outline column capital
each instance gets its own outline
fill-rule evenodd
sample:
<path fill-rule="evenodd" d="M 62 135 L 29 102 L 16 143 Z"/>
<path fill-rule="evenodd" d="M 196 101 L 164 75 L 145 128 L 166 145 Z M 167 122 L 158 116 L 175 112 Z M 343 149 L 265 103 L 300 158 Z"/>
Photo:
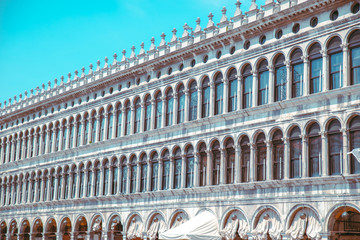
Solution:
<path fill-rule="evenodd" d="M 345 135 L 347 135 L 349 132 L 349 130 L 345 128 L 341 128 L 340 131 L 341 132 Z"/>
<path fill-rule="evenodd" d="M 259 72 L 256 70 L 251 70 L 250 72 L 253 76 L 257 76 Z"/>
<path fill-rule="evenodd" d="M 343 50 L 344 51 L 348 51 L 349 44 L 340 44 L 340 46 Z"/>
<path fill-rule="evenodd" d="M 275 68 L 274 65 L 268 65 L 267 68 L 270 72 L 273 72 Z"/>
<path fill-rule="evenodd" d="M 327 51 L 323 50 L 321 50 L 320 53 L 324 59 L 325 58 L 328 56 Z"/>
<path fill-rule="evenodd" d="M 308 55 L 304 55 L 300 58 L 305 62 L 303 63 L 308 63 L 309 61 L 309 56 Z"/>
<path fill-rule="evenodd" d="M 287 144 L 289 141 L 289 137 L 283 137 L 282 140 L 284 143 L 285 144 Z"/>
<path fill-rule="evenodd" d="M 320 134 L 322 138 L 326 138 L 327 136 L 327 132 L 326 131 L 322 131 L 318 133 Z"/>

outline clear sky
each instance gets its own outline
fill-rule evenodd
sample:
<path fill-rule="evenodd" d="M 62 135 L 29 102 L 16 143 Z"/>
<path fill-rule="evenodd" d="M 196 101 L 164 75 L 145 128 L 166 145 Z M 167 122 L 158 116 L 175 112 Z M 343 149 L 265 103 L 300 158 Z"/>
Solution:
<path fill-rule="evenodd" d="M 92 0 L 0 0 L 0 103 L 13 97 L 42 85 L 50 80 L 52 84 L 54 79 L 64 75 L 66 80 L 69 72 L 73 75 L 76 69 L 80 72 L 83 65 L 88 72 L 90 62 L 95 66 L 98 59 L 103 66 L 105 56 L 112 62 L 114 52 L 121 58 L 121 50 L 126 49 L 128 58 L 133 44 L 136 48 L 136 54 L 139 50 L 141 42 L 145 42 L 145 50 L 149 49 L 151 37 L 155 37 L 155 45 L 159 44 L 162 31 L 167 35 L 166 41 L 170 41 L 172 28 L 179 30 L 176 36 L 180 37 L 183 32 L 182 26 L 187 22 L 190 27 L 195 28 L 197 16 L 201 18 L 201 26 L 206 27 L 209 12 L 214 13 L 214 22 L 218 23 L 221 16 L 221 10 L 224 6 L 228 9 L 227 16 L 232 17 L 234 13 L 236 0 L 109 0 L 96 1 Z M 241 8 L 243 12 L 248 11 L 252 0 L 242 0 Z M 258 6 L 263 5 L 266 0 L 256 0 Z"/>

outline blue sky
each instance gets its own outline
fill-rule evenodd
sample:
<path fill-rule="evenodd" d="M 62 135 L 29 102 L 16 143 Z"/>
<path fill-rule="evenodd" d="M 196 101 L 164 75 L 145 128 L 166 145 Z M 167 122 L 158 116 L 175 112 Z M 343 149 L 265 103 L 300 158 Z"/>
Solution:
<path fill-rule="evenodd" d="M 214 22 L 218 23 L 221 16 L 221 10 L 224 6 L 228 9 L 227 16 L 232 17 L 234 13 L 236 0 L 183 0 L 179 1 L 169 0 L 106 0 L 101 1 L 81 0 L 34 0 L 30 1 L 18 0 L 0 0 L 0 103 L 11 98 L 43 84 L 58 78 L 62 75 L 66 76 L 70 71 L 73 76 L 76 68 L 80 72 L 83 66 L 88 70 L 91 62 L 95 67 L 97 59 L 101 61 L 101 67 L 107 55 L 110 64 L 113 60 L 112 56 L 116 52 L 121 59 L 121 51 L 125 48 L 129 57 L 131 46 L 135 45 L 137 54 L 140 47 L 141 42 L 145 42 L 145 50 L 149 49 L 151 37 L 155 37 L 155 44 L 159 45 L 161 32 L 165 32 L 167 42 L 171 37 L 171 31 L 174 27 L 178 30 L 177 37 L 181 36 L 183 31 L 182 27 L 185 23 L 194 28 L 196 18 L 201 17 L 201 27 L 206 26 L 209 12 L 214 13 Z M 243 12 L 248 11 L 251 1 L 243 0 L 241 7 Z M 256 0 L 258 6 L 263 5 L 265 0 Z"/>

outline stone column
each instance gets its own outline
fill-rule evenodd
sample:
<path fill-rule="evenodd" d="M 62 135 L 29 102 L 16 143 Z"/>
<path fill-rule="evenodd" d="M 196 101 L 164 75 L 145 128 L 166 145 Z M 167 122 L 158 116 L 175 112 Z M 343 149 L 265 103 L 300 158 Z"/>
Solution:
<path fill-rule="evenodd" d="M 104 166 L 100 166 L 102 167 L 99 167 L 100 175 L 100 181 L 99 192 L 99 196 L 100 196 L 104 195 L 105 191 L 104 186 L 105 169 Z"/>
<path fill-rule="evenodd" d="M 32 194 L 32 184 L 33 186 L 32 182 L 33 184 L 34 179 L 32 179 L 29 175 L 29 181 L 28 196 L 28 202 L 27 200 L 28 203 L 32 202 L 31 196 Z"/>
<path fill-rule="evenodd" d="M 225 184 L 226 182 L 226 159 L 227 155 L 226 153 L 226 149 L 222 148 L 218 149 L 220 150 L 220 180 L 219 184 Z"/>
<path fill-rule="evenodd" d="M 7 199 L 6 197 L 7 203 L 6 201 L 5 205 L 11 205 L 12 195 L 12 189 L 13 191 L 11 184 L 11 182 L 8 182 L 7 185 Z"/>
<path fill-rule="evenodd" d="M 120 159 L 119 158 L 118 169 L 118 180 L 117 189 L 115 190 L 116 192 L 116 194 L 120 194 L 121 187 L 122 183 L 121 184 L 122 174 L 122 168 Z"/>
<path fill-rule="evenodd" d="M 74 172 L 70 172 L 69 175 L 68 190 L 68 199 L 71 199 L 72 197 L 73 186 L 73 182 Z"/>
<path fill-rule="evenodd" d="M 185 188 L 186 186 L 186 171 L 187 165 L 186 161 L 187 159 L 185 154 L 183 154 L 182 157 L 181 175 L 181 181 L 180 186 L 181 188 Z"/>
<path fill-rule="evenodd" d="M 45 154 L 45 151 L 43 152 L 44 147 L 46 146 L 45 139 L 44 140 L 46 132 L 40 132 L 38 136 L 40 144 L 39 151 L 37 154 L 38 155 Z"/>
<path fill-rule="evenodd" d="M 210 87 L 210 106 L 209 117 L 214 116 L 215 104 L 215 85 L 212 79 L 209 83 Z"/>
<path fill-rule="evenodd" d="M 237 106 L 237 110 L 238 110 L 242 109 L 243 99 L 243 85 L 242 83 L 243 79 L 240 75 L 239 73 L 237 76 L 238 91 Z"/>
<path fill-rule="evenodd" d="M 249 144 L 250 146 L 250 164 L 249 169 L 250 167 L 249 171 L 250 175 L 249 173 L 249 182 L 253 182 L 255 178 L 255 174 L 256 170 L 255 161 L 256 145 L 251 143 Z"/>
<path fill-rule="evenodd" d="M 319 161 L 321 167 L 319 167 L 319 171 L 321 171 L 320 176 L 327 176 L 329 175 L 328 166 L 328 148 L 327 133 L 325 132 L 321 132 L 322 146 L 321 160 L 320 158 Z"/>
<path fill-rule="evenodd" d="M 190 96 L 189 91 L 187 88 L 185 91 L 184 89 L 185 96 L 185 100 L 184 115 L 184 122 L 188 122 L 189 120 L 189 112 Z"/>
<path fill-rule="evenodd" d="M 141 176 L 142 172 L 141 165 L 142 165 L 140 161 L 137 161 L 137 169 L 136 184 L 136 192 L 140 192 L 141 184 Z"/>
<path fill-rule="evenodd" d="M 176 124 L 177 124 L 178 118 L 177 109 L 178 111 L 178 98 L 179 94 L 176 92 L 174 92 L 174 98 L 173 105 L 174 103 L 173 108 L 173 125 Z"/>
<path fill-rule="evenodd" d="M 113 174 L 113 170 L 114 166 L 112 165 L 110 165 L 109 168 L 109 178 L 108 191 L 108 195 L 111 195 L 112 193 L 113 181 L 114 177 Z M 115 195 L 116 193 L 116 188 L 115 190 Z"/>
<path fill-rule="evenodd" d="M 131 118 L 130 125 L 127 127 L 130 127 L 130 134 L 134 134 L 135 126 L 135 112 L 136 110 L 134 105 L 131 105 Z"/>
<path fill-rule="evenodd" d="M 22 192 L 21 192 L 24 186 L 22 185 L 22 181 L 20 180 L 18 180 L 17 185 L 18 185 L 17 189 L 17 193 L 16 193 L 17 195 L 15 204 L 20 204 L 22 203 L 22 199 L 20 199 L 20 197 L 22 194 Z M 20 187 L 21 185 L 22 187 L 22 188 Z"/>
<path fill-rule="evenodd" d="M 62 184 L 61 199 L 65 199 L 65 195 L 66 187 L 64 186 L 66 186 L 65 182 L 66 184 L 65 178 L 66 174 L 64 171 L 62 174 Z M 69 182 L 66 183 L 69 184 Z"/>
<path fill-rule="evenodd" d="M 197 97 L 198 95 L 197 113 L 197 119 L 200 119 L 202 116 L 202 89 L 200 85 L 197 89 L 198 92 Z"/>
<path fill-rule="evenodd" d="M 46 201 L 45 197 L 44 199 L 45 186 L 46 178 L 47 178 L 44 174 L 42 177 L 42 184 L 41 188 L 40 197 L 39 201 Z"/>
<path fill-rule="evenodd" d="M 56 128 L 54 124 L 53 129 L 53 136 L 51 150 L 52 148 L 51 152 L 55 152 L 56 146 L 56 140 L 57 142 L 56 137 Z M 57 134 L 60 134 L 60 130 L 59 133 Z"/>
<path fill-rule="evenodd" d="M 167 100 L 166 96 L 164 96 L 160 99 L 162 99 L 162 119 L 161 123 L 162 121 L 162 126 L 158 126 L 158 128 L 165 127 L 166 125 L 166 108 Z"/>
<path fill-rule="evenodd" d="M 31 156 L 31 148 L 33 140 L 33 134 L 32 136 L 29 132 L 28 137 L 28 142 L 27 153 L 26 155 L 29 159 Z"/>
<path fill-rule="evenodd" d="M 14 157 L 15 161 L 18 161 L 19 160 L 21 156 L 20 155 L 20 139 L 22 138 L 18 137 L 16 142 L 16 146 L 15 159 Z"/>
<path fill-rule="evenodd" d="M 22 196 L 21 203 L 26 203 L 25 199 L 26 197 L 25 198 L 26 192 L 26 182 L 27 182 L 25 178 L 25 176 L 23 180 L 22 191 Z"/>
<path fill-rule="evenodd" d="M 119 135 L 124 136 L 125 136 L 125 132 L 126 128 L 125 130 L 126 116 L 126 110 L 125 112 L 126 108 L 124 106 L 122 109 L 122 118 L 121 120 L 122 122 L 121 127 L 123 128 L 118 130 L 122 133 Z M 129 127 L 132 125 L 130 124 L 131 125 L 127 127 Z"/>
<path fill-rule="evenodd" d="M 194 154 L 194 184 L 193 182 L 194 186 L 195 187 L 199 187 L 199 183 L 200 181 L 199 182 L 200 178 L 199 180 L 200 174 L 200 167 L 199 169 L 200 163 L 200 154 L 201 153 L 197 152 L 192 153 Z"/>
<path fill-rule="evenodd" d="M 251 71 L 251 72 L 253 76 L 253 80 L 252 95 L 252 102 L 251 107 L 258 106 L 258 71 Z"/>
<path fill-rule="evenodd" d="M 59 135 L 60 133 L 59 142 L 59 149 L 57 150 L 61 150 L 64 149 L 65 146 L 63 146 L 63 137 L 66 126 L 60 126 L 59 129 L 60 127 Z"/>
<path fill-rule="evenodd" d="M 151 101 L 151 116 L 150 121 L 151 121 L 150 125 L 150 129 L 148 130 L 152 130 L 155 129 L 155 124 L 156 108 L 156 101 L 157 100 L 153 99 Z M 159 129 L 162 126 L 158 126 Z"/>
<path fill-rule="evenodd" d="M 85 145 L 86 143 L 84 144 L 85 136 L 85 119 L 82 119 L 81 122 L 81 130 L 80 143 L 79 141 L 78 146 L 80 146 Z"/>
<path fill-rule="evenodd" d="M 25 158 L 27 149 L 26 148 L 26 140 L 25 142 L 26 137 L 24 135 L 22 138 L 22 147 L 21 156 L 20 154 L 19 159 L 23 159 Z M 1 157 L 0 159 L 1 161 Z"/>
<path fill-rule="evenodd" d="M 130 192 L 131 175 L 130 172 L 131 174 L 131 164 L 129 163 L 127 163 L 127 183 L 126 190 L 126 194 L 129 194 Z"/>
<path fill-rule="evenodd" d="M 268 140 L 270 141 L 266 141 L 266 159 L 264 163 L 265 170 L 266 176 L 264 176 L 264 180 L 272 180 L 274 179 L 273 174 L 273 170 L 272 172 L 274 165 L 273 167 L 272 150 L 272 141 Z"/>
<path fill-rule="evenodd" d="M 174 166 L 175 168 L 174 163 L 174 156 L 171 156 L 170 159 L 170 164 L 169 179 L 170 177 L 169 181 L 170 179 L 169 184 L 169 189 L 173 189 L 174 187 Z"/>
<path fill-rule="evenodd" d="M 118 111 L 114 110 L 113 111 L 113 118 L 112 125 L 113 123 L 112 132 L 112 136 L 111 140 L 112 139 L 116 138 L 116 134 L 117 120 L 117 116 L 116 112 Z M 121 132 L 121 129 L 118 130 Z"/>
<path fill-rule="evenodd" d="M 289 179 L 290 175 L 290 152 L 289 139 L 288 137 L 284 137 L 283 139 L 284 145 L 284 160 L 283 158 L 284 164 L 284 170 L 283 168 L 284 174 L 284 179 Z"/>
<path fill-rule="evenodd" d="M 3 144 L 4 139 L 2 139 L 0 153 L 0 160 L 1 164 L 5 163 L 4 148 L 4 142 Z"/>
<path fill-rule="evenodd" d="M 350 80 L 349 82 L 350 76 L 350 71 L 348 70 L 348 66 L 350 66 L 349 61 L 349 53 L 348 44 L 342 44 L 341 46 L 343 50 L 343 87 L 349 86 L 350 84 Z"/>
<path fill-rule="evenodd" d="M 340 170 L 342 169 L 342 173 L 340 174 L 347 176 L 345 175 L 349 175 L 350 171 L 350 155 L 346 154 L 349 152 L 349 148 L 348 143 L 349 142 L 348 137 L 348 131 L 345 127 L 344 129 L 341 129 L 341 131 L 343 135 L 343 145 L 342 156 L 340 156 L 341 160 L 340 159 L 340 164 L 342 164 L 342 168 Z"/>
<path fill-rule="evenodd" d="M 268 96 L 268 100 L 267 98 L 268 103 L 273 103 L 275 98 L 275 83 L 274 66 L 272 65 L 268 65 L 267 67 L 269 71 L 269 81 Z"/>
<path fill-rule="evenodd" d="M 80 187 L 81 175 L 81 171 L 80 168 L 77 172 L 78 176 L 77 175 L 76 190 L 75 198 L 80 198 L 84 196 L 80 196 Z M 83 181 L 83 185 L 85 186 L 85 184 Z"/>
<path fill-rule="evenodd" d="M 100 131 L 101 133 L 100 127 L 101 123 L 100 119 L 100 115 L 96 115 L 95 117 L 97 121 L 95 134 L 94 138 L 94 142 L 99 142 L 100 140 Z"/>
<path fill-rule="evenodd" d="M 147 172 L 146 181 L 147 179 L 145 189 L 147 191 L 151 191 L 151 178 L 152 168 L 152 164 L 150 160 L 151 159 L 147 159 L 146 161 L 147 165 Z"/>
<path fill-rule="evenodd" d="M 16 140 L 14 139 L 12 139 L 11 144 L 11 155 L 9 159 L 9 162 L 15 161 L 16 156 L 16 152 L 18 150 L 14 148 L 16 148 Z"/>
<path fill-rule="evenodd" d="M 228 113 L 229 107 L 228 108 L 229 104 L 229 80 L 227 77 L 223 79 L 224 85 L 223 91 L 224 101 L 224 113 Z"/>
<path fill-rule="evenodd" d="M 40 177 L 36 177 L 35 180 L 34 189 L 35 187 L 34 196 L 33 202 L 37 202 L 38 200 L 37 198 L 39 193 L 38 192 L 39 188 L 38 190 L 39 178 Z"/>
<path fill-rule="evenodd" d="M 289 60 L 285 61 L 284 63 L 286 66 L 287 73 L 286 84 L 286 100 L 288 100 L 293 97 L 292 94 L 292 84 L 293 82 L 291 70 L 291 61 Z M 299 83 L 302 84 L 304 83 Z"/>
<path fill-rule="evenodd" d="M 59 174 L 55 174 L 55 183 L 53 196 L 53 200 L 59 200 L 58 191 L 58 180 Z"/>
<path fill-rule="evenodd" d="M 140 125 L 140 132 L 144 132 L 145 130 L 145 110 L 146 106 L 144 102 L 141 102 L 141 110 Z M 149 130 L 151 129 L 146 129 Z M 135 126 L 134 127 L 135 129 Z"/>
<path fill-rule="evenodd" d="M 106 140 L 110 138 L 108 138 L 109 134 L 109 114 L 107 113 L 105 113 L 105 120 L 104 125 L 105 123 L 104 128 L 104 134 L 103 139 Z"/>
<path fill-rule="evenodd" d="M 308 177 L 308 137 L 305 135 L 301 135 L 302 141 L 302 158 L 300 163 L 301 177 L 306 178 L 304 177 Z"/>
<path fill-rule="evenodd" d="M 207 174 L 206 178 L 207 176 L 206 185 L 208 186 L 213 184 L 212 177 L 212 151 L 210 150 L 206 150 L 207 158 L 207 171 L 206 176 Z"/>
<path fill-rule="evenodd" d="M 324 75 L 319 77 L 322 77 L 322 91 L 328 91 L 329 89 L 329 81 L 328 64 L 328 56 L 326 51 L 322 50 L 319 52 L 321 52 L 323 60 L 322 65 L 323 63 L 322 70 L 322 75 Z"/>
<path fill-rule="evenodd" d="M 241 147 L 238 145 L 234 145 L 235 153 L 235 160 L 234 183 L 240 183 L 241 181 L 241 166 L 240 162 L 241 154 Z"/>
<path fill-rule="evenodd" d="M 164 160 L 160 158 L 159 161 L 158 176 L 158 190 L 161 190 L 163 185 L 162 180 L 162 175 L 164 167 L 163 161 Z"/>
<path fill-rule="evenodd" d="M 6 151 L 5 162 L 8 163 L 10 159 L 10 155 L 11 145 L 10 146 L 11 143 L 8 139 L 6 143 L 7 146 Z M 35 152 L 35 149 L 34 150 Z"/>
<path fill-rule="evenodd" d="M 45 134 L 47 134 L 47 142 L 44 144 L 46 145 L 45 150 L 45 154 L 48 154 L 50 151 L 52 147 L 53 146 L 48 145 L 50 144 L 50 136 L 51 130 L 49 129 L 47 129 Z M 54 139 L 51 140 L 54 142 Z"/>
<path fill-rule="evenodd" d="M 1 206 L 5 205 L 3 204 L 5 200 L 5 195 L 7 194 L 1 194 L 0 199 L 1 199 L 0 202 L 0 206 Z M 2 190 L 3 192 L 6 185 L 4 182 L 1 187 L 2 187 Z"/>
<path fill-rule="evenodd" d="M 305 54 L 302 58 L 302 59 L 304 63 L 304 71 L 303 88 L 303 96 L 305 96 L 309 95 L 309 80 L 310 82 L 309 75 L 309 57 L 306 55 Z"/>
<path fill-rule="evenodd" d="M 95 195 L 95 187 L 96 183 L 95 179 L 96 181 L 96 176 L 95 176 L 96 174 L 94 170 L 95 170 L 94 168 L 90 170 L 88 170 L 92 172 L 92 183 L 90 197 L 94 197 Z"/>

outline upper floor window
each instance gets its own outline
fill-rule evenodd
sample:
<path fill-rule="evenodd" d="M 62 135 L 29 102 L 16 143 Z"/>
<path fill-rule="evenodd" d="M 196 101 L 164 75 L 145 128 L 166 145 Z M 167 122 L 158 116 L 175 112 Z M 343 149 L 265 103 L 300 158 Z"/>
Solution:
<path fill-rule="evenodd" d="M 189 102 L 189 120 L 191 121 L 197 119 L 197 113 L 198 99 L 197 90 L 197 86 L 195 81 L 192 81 L 190 85 L 189 96 L 190 97 Z"/>
<path fill-rule="evenodd" d="M 108 121 L 107 122 L 107 134 L 106 139 L 112 139 L 113 133 L 113 121 L 114 123 L 113 116 L 113 108 L 111 105 L 108 109 L 107 116 Z"/>
<path fill-rule="evenodd" d="M 218 73 L 215 77 L 214 81 L 215 91 L 215 104 L 214 115 L 222 114 L 223 112 L 223 75 L 220 73 Z"/>
<path fill-rule="evenodd" d="M 258 82 L 258 105 L 262 105 L 268 103 L 268 95 L 269 77 L 268 64 L 267 60 L 263 60 L 259 65 L 258 69 L 259 73 Z"/>
<path fill-rule="evenodd" d="M 229 84 L 228 93 L 228 112 L 231 112 L 236 110 L 237 108 L 238 88 L 237 73 L 236 69 L 233 69 L 229 72 L 228 77 Z"/>
<path fill-rule="evenodd" d="M 340 133 L 341 125 L 339 121 L 335 119 L 336 120 L 332 120 L 328 126 L 327 132 L 328 140 L 328 145 L 329 159 L 328 157 L 329 165 L 329 174 L 332 175 L 338 175 L 342 174 L 342 167 L 343 145 L 343 137 L 341 131 Z"/>
<path fill-rule="evenodd" d="M 123 158 L 122 160 L 121 171 L 121 175 L 119 185 L 120 183 L 120 192 L 122 193 L 126 193 L 127 189 L 127 183 L 128 171 L 127 162 L 126 158 Z"/>
<path fill-rule="evenodd" d="M 170 174 L 169 176 L 170 170 L 170 162 L 169 151 L 167 150 L 166 149 L 162 155 L 162 162 L 163 166 L 162 171 L 162 183 L 161 188 L 162 190 L 166 190 L 169 189 L 170 183 Z"/>
<path fill-rule="evenodd" d="M 135 193 L 136 191 L 136 186 L 137 170 L 137 160 L 136 156 L 133 156 L 131 159 L 130 164 L 131 162 L 130 171 L 130 193 Z"/>
<path fill-rule="evenodd" d="M 96 133 L 97 123 L 97 119 L 96 112 L 94 111 L 91 118 L 91 137 L 90 139 L 91 143 L 94 143 L 96 139 Z"/>
<path fill-rule="evenodd" d="M 135 108 L 134 117 L 134 133 L 136 133 L 140 132 L 141 113 L 141 107 L 140 98 L 137 98 L 134 103 Z"/>
<path fill-rule="evenodd" d="M 130 135 L 131 123 L 131 114 L 130 101 L 127 101 L 125 104 L 125 127 L 124 125 L 125 129 L 125 135 Z"/>
<path fill-rule="evenodd" d="M 226 154 L 225 153 L 226 161 L 226 182 L 227 184 L 231 184 L 234 183 L 235 177 L 235 151 L 233 139 L 229 139 L 225 142 L 225 146 Z"/>
<path fill-rule="evenodd" d="M 192 146 L 189 146 L 186 150 L 186 188 L 190 188 L 193 187 L 194 181 L 194 150 Z"/>
<path fill-rule="evenodd" d="M 261 133 L 257 136 L 256 141 L 256 181 L 264 181 L 266 178 L 266 152 L 267 150 L 265 142 L 265 137 L 264 133 Z"/>
<path fill-rule="evenodd" d="M 205 143 L 201 143 L 200 147 L 199 148 L 199 158 L 200 156 L 199 163 L 199 186 L 205 186 L 207 183 L 207 156 L 206 147 Z"/>
<path fill-rule="evenodd" d="M 174 125 L 173 124 L 173 118 L 174 104 L 173 91 L 171 88 L 167 91 L 166 96 L 166 121 L 165 125 L 168 126 Z"/>
<path fill-rule="evenodd" d="M 89 131 L 90 126 L 89 125 L 88 115 L 87 113 L 84 117 L 84 139 L 83 143 L 84 145 L 88 144 L 89 140 L 88 141 Z"/>
<path fill-rule="evenodd" d="M 360 148 L 360 116 L 356 116 L 352 118 L 349 124 L 349 144 L 350 142 L 349 148 L 350 146 L 349 151 L 351 151 L 356 148 Z M 353 155 L 350 155 L 351 159 L 350 164 L 350 171 L 352 174 L 356 174 L 360 173 L 360 164 Z"/>
<path fill-rule="evenodd" d="M 309 169 L 309 176 L 312 177 L 319 176 L 320 174 L 320 168 L 321 152 L 322 146 L 321 141 L 320 130 L 320 126 L 316 123 L 312 123 L 307 130 L 308 142 L 308 157 L 309 165 L 308 163 Z"/>
<path fill-rule="evenodd" d="M 118 179 L 119 173 L 118 162 L 116 158 L 114 160 L 113 158 L 111 169 L 111 177 L 112 179 L 110 180 L 112 184 L 111 185 L 111 194 L 114 195 L 117 193 L 118 185 Z"/>
<path fill-rule="evenodd" d="M 275 71 L 275 102 L 280 101 L 286 100 L 286 94 L 287 76 L 287 71 L 286 67 L 284 63 L 285 62 L 285 58 L 284 55 L 280 54 L 282 55 L 277 56 L 274 63 Z"/>
<path fill-rule="evenodd" d="M 350 35 L 349 42 L 350 53 L 351 63 L 350 61 L 351 69 L 351 84 L 359 84 L 360 82 L 360 30 L 356 30 Z"/>
<path fill-rule="evenodd" d="M 301 49 L 297 48 L 291 54 L 291 58 L 290 56 L 291 62 L 291 75 L 292 81 L 291 92 L 291 96 L 294 98 L 298 97 L 303 95 L 303 91 L 304 71 L 304 65 L 302 57 L 303 57 L 303 53 L 302 53 Z"/>
<path fill-rule="evenodd" d="M 145 106 L 144 104 L 145 110 L 144 108 L 145 112 L 144 131 L 146 131 L 150 130 L 151 122 L 151 96 L 149 95 L 147 95 L 145 99 Z"/>
<path fill-rule="evenodd" d="M 209 116 L 210 112 L 210 93 L 209 78 L 207 77 L 205 77 L 202 82 L 202 92 L 201 90 L 202 97 L 201 95 L 202 100 L 201 104 L 202 106 L 201 113 L 201 117 L 204 118 Z"/>
<path fill-rule="evenodd" d="M 243 91 L 242 96 L 243 96 L 242 107 L 243 109 L 252 107 L 252 100 L 253 84 L 253 80 L 252 69 L 250 64 L 248 64 L 243 68 L 242 72 L 241 77 L 242 75 L 242 87 Z"/>
<path fill-rule="evenodd" d="M 301 177 L 301 171 L 302 151 L 302 144 L 301 133 L 300 128 L 296 126 L 291 131 L 289 136 L 290 140 L 290 178 L 297 178 Z"/>
<path fill-rule="evenodd" d="M 100 194 L 100 181 L 101 177 L 100 164 L 101 163 L 97 162 L 94 167 L 94 180 L 95 184 L 94 189 L 94 194 L 95 196 L 99 196 Z"/>
<path fill-rule="evenodd" d="M 218 141 L 215 141 L 212 146 L 212 185 L 219 185 L 220 183 L 220 168 L 221 164 L 220 162 L 221 160 L 220 145 Z"/>
<path fill-rule="evenodd" d="M 184 121 L 185 102 L 184 86 L 182 84 L 178 87 L 177 92 L 177 123 L 183 123 Z"/>
<path fill-rule="evenodd" d="M 147 189 L 147 176 L 148 170 L 147 159 L 145 154 L 143 154 L 140 161 L 140 192 L 145 192 Z"/>
<path fill-rule="evenodd" d="M 161 128 L 162 118 L 162 95 L 160 91 L 156 94 L 155 99 L 155 126 L 154 128 L 156 129 Z"/>
<path fill-rule="evenodd" d="M 321 47 L 319 43 L 316 43 L 311 46 L 309 50 L 310 70 L 310 94 L 321 92 L 322 91 L 323 71 L 322 73 L 323 65 L 323 61 L 321 53 Z"/>
<path fill-rule="evenodd" d="M 273 174 L 273 179 L 283 179 L 284 175 L 284 148 L 283 135 L 281 131 L 280 130 L 276 130 L 273 135 L 272 140 L 272 156 L 273 162 L 272 160 Z"/>
<path fill-rule="evenodd" d="M 247 182 L 249 181 L 250 171 L 250 152 L 249 139 L 247 136 L 243 136 L 240 142 L 241 152 L 240 160 L 241 172 L 241 182 Z"/>
<path fill-rule="evenodd" d="M 107 160 L 106 161 L 103 167 L 103 178 L 102 195 L 107 196 L 109 192 L 109 177 L 110 173 L 109 164 Z"/>
<path fill-rule="evenodd" d="M 155 191 L 158 190 L 158 176 L 159 168 L 158 155 L 156 152 L 152 154 L 151 159 L 151 191 Z"/>
<path fill-rule="evenodd" d="M 73 147 L 74 131 L 74 120 L 72 117 L 69 121 L 69 126 L 68 124 L 69 132 L 69 146 L 67 147 L 71 148 Z"/>
<path fill-rule="evenodd" d="M 122 132 L 121 134 L 122 126 L 122 107 L 121 103 L 119 103 L 116 108 L 116 137 L 117 137 L 121 136 Z"/>
<path fill-rule="evenodd" d="M 339 37 L 335 37 L 330 40 L 330 41 L 327 46 L 329 58 L 329 69 L 330 74 L 329 78 L 330 82 L 329 87 L 330 90 L 333 89 L 341 88 L 343 85 L 343 54 L 341 46 L 341 40 Z"/>
<path fill-rule="evenodd" d="M 174 189 L 179 189 L 181 186 L 181 177 L 182 163 L 182 159 L 181 152 L 180 148 L 177 148 L 174 155 Z"/>

